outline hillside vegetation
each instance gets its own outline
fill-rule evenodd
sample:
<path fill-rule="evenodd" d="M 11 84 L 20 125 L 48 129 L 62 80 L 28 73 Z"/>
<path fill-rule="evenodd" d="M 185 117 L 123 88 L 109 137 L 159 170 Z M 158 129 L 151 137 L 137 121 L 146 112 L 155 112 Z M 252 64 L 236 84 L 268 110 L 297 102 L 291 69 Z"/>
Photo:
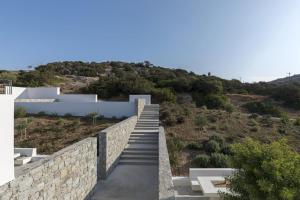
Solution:
<path fill-rule="evenodd" d="M 172 69 L 156 66 L 146 61 L 142 63 L 107 62 L 98 63 L 94 62 L 67 62 L 56 62 L 38 66 L 34 70 L 13 72 L 5 71 L 0 71 L 0 79 L 12 79 L 15 86 L 62 86 L 63 92 L 92 93 L 98 94 L 99 99 L 127 100 L 129 94 L 151 94 L 153 102 L 161 105 L 160 119 L 166 129 L 171 163 L 174 174 L 186 174 L 189 167 L 229 167 L 228 158 L 231 154 L 230 144 L 241 141 L 249 137 L 264 143 L 285 138 L 293 149 L 299 152 L 300 140 L 300 83 L 290 81 L 282 84 L 261 82 L 252 84 L 248 83 L 242 83 L 237 80 L 227 80 L 208 74 L 200 75 L 181 69 Z"/>
<path fill-rule="evenodd" d="M 229 104 L 228 99 L 224 94 L 230 93 L 245 94 L 254 94 L 267 96 L 279 102 L 283 105 L 295 109 L 300 109 L 300 84 L 293 82 L 288 82 L 287 84 L 257 83 L 253 84 L 243 83 L 237 80 L 225 80 L 214 76 L 206 75 L 200 75 L 181 69 L 172 69 L 155 66 L 147 61 L 142 63 L 106 62 L 98 63 L 94 62 L 66 61 L 64 62 L 56 62 L 38 66 L 35 70 L 14 72 L 0 71 L 0 79 L 12 79 L 15 86 L 31 86 L 58 85 L 65 81 L 64 77 L 69 76 L 94 77 L 100 79 L 97 81 L 89 82 L 81 88 L 75 88 L 78 90 L 87 93 L 97 93 L 100 98 L 127 97 L 128 94 L 150 93 L 154 96 L 154 100 L 160 103 L 165 101 L 176 102 L 178 99 L 178 94 L 187 93 L 191 96 L 198 106 L 206 105 L 209 108 L 226 108 Z"/>

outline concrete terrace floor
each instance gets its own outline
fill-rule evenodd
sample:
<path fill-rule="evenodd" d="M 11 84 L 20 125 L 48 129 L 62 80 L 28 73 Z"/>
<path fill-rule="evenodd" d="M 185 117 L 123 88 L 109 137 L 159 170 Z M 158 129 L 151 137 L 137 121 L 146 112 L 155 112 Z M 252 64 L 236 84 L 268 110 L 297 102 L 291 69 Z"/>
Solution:
<path fill-rule="evenodd" d="M 94 200 L 147 200 L 153 200 L 158 199 L 158 166 L 129 165 L 118 165 L 108 177 L 106 180 L 100 181 L 96 184 L 95 192 L 91 199 Z"/>

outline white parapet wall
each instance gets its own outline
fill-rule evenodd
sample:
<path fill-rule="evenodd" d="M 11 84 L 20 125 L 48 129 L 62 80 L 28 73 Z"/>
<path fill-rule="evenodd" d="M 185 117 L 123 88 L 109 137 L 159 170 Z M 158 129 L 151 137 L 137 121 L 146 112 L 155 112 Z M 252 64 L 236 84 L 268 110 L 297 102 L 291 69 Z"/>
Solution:
<path fill-rule="evenodd" d="M 56 99 L 60 93 L 60 88 L 58 87 L 43 87 L 31 88 L 13 87 L 13 95 L 15 98 L 22 99 Z"/>
<path fill-rule="evenodd" d="M 139 110 L 143 110 L 138 108 L 142 108 L 141 103 L 137 105 L 137 102 L 145 101 L 143 104 L 151 104 L 151 95 L 130 95 L 129 97 L 130 101 L 126 102 L 98 101 L 96 94 L 60 94 L 60 88 L 56 87 L 49 87 L 29 88 L 13 87 L 13 95 L 15 99 L 15 106 L 25 108 L 27 112 L 33 114 L 37 114 L 41 112 L 48 114 L 54 114 L 61 115 L 70 114 L 74 116 L 85 116 L 91 113 L 98 113 L 98 115 L 109 118 L 114 117 L 118 118 L 129 117 L 137 114 Z"/>
<path fill-rule="evenodd" d="M 92 95 L 86 94 L 62 94 L 64 95 L 60 95 L 57 97 L 57 101 L 62 102 L 97 102 L 97 95 L 91 94 Z"/>
<path fill-rule="evenodd" d="M 151 95 L 129 95 L 129 100 L 130 102 L 134 102 L 138 99 L 145 99 L 145 104 L 147 105 L 151 104 Z"/>
<path fill-rule="evenodd" d="M 40 112 L 44 112 L 47 114 L 56 114 L 62 116 L 66 114 L 70 114 L 74 116 L 85 116 L 91 113 L 95 112 L 102 116 L 109 118 L 114 117 L 118 118 L 127 117 L 135 115 L 136 109 L 136 104 L 133 102 L 109 102 L 101 101 L 99 102 L 15 102 L 15 107 L 21 107 L 25 108 L 27 112 L 33 114 L 37 114 Z"/>
<path fill-rule="evenodd" d="M 0 94 L 0 186 L 14 179 L 14 100 L 12 95 L 2 94 Z"/>

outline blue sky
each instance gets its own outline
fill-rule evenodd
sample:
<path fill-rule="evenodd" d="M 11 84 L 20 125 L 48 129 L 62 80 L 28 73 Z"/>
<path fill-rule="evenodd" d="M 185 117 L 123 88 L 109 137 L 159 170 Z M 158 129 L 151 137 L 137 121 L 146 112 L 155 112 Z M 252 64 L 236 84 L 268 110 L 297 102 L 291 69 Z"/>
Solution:
<path fill-rule="evenodd" d="M 50 0 L 46 1 L 36 0 L 19 1 L 15 0 L 0 0 L 0 69 L 24 69 L 29 65 L 34 66 L 54 61 L 70 60 L 97 61 L 117 60 L 135 62 L 148 60 L 157 65 L 191 70 L 200 74 L 209 72 L 228 79 L 235 78 L 240 78 L 244 81 L 265 81 L 280 77 L 286 76 L 288 72 L 295 74 L 300 73 L 300 0 L 180 0 Z"/>

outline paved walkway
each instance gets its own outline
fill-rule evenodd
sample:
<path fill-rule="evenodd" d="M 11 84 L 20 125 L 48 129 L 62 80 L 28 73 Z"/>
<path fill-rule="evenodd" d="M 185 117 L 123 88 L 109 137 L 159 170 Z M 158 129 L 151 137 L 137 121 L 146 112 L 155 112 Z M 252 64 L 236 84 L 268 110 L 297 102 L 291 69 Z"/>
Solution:
<path fill-rule="evenodd" d="M 158 105 L 146 105 L 139 119 L 133 132 L 132 132 L 127 146 L 124 150 L 117 166 L 106 180 L 100 181 L 98 182 L 92 200 L 154 200 L 158 199 L 158 189 L 159 185 L 158 180 L 158 138 L 159 116 L 159 109 Z"/>

